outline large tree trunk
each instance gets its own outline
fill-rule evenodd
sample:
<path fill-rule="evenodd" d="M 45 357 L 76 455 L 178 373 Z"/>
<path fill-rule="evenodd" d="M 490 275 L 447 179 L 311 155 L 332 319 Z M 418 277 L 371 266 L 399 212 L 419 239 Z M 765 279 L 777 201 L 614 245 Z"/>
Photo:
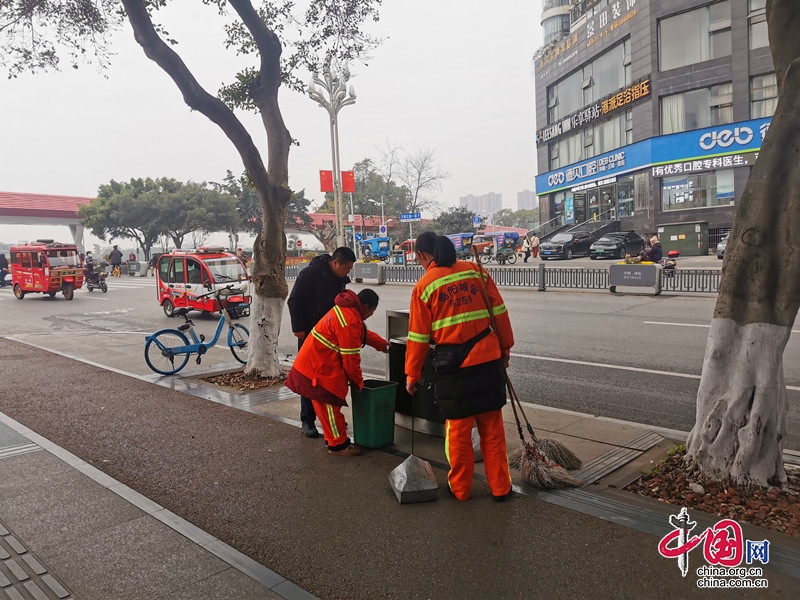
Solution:
<path fill-rule="evenodd" d="M 770 42 L 779 90 L 779 102 L 760 153 L 739 203 L 735 222 L 726 248 L 722 280 L 707 345 L 697 400 L 696 422 L 687 442 L 687 460 L 706 476 L 741 484 L 765 486 L 785 483 L 786 479 L 782 457 L 787 405 L 783 373 L 782 358 L 800 302 L 800 169 L 800 37 L 796 33 L 800 24 L 800 4 L 794 0 L 767 0 L 767 14 Z"/>
<path fill-rule="evenodd" d="M 276 34 L 266 27 L 249 0 L 228 0 L 252 35 L 260 54 L 260 69 L 249 89 L 250 96 L 260 112 L 267 136 L 268 168 L 264 165 L 259 152 L 248 132 L 226 104 L 203 89 L 175 51 L 159 37 L 142 0 L 122 0 L 136 40 L 142 47 L 147 57 L 157 63 L 172 79 L 183 95 L 186 104 L 207 117 L 221 129 L 237 149 L 249 177 L 258 192 L 262 207 L 264 225 L 255 243 L 253 253 L 251 323 L 246 372 L 268 378 L 280 377 L 281 373 L 277 353 L 277 346 L 283 303 L 288 291 L 284 271 L 286 247 L 284 229 L 287 208 L 291 195 L 288 185 L 288 159 L 291 137 L 283 121 L 278 103 L 278 92 L 281 82 L 280 64 L 281 46 Z"/>

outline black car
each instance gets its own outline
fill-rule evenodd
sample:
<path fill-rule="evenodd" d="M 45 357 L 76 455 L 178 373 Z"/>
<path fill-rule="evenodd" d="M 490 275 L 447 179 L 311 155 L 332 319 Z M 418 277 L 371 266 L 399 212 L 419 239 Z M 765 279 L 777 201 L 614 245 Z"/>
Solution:
<path fill-rule="evenodd" d="M 634 255 L 638 254 L 645 248 L 645 240 L 634 232 L 628 231 L 626 232 L 611 232 L 604 235 L 590 246 L 589 255 L 591 259 L 610 257 L 623 259 L 627 254 Z"/>
<path fill-rule="evenodd" d="M 550 239 L 540 244 L 539 251 L 540 259 L 545 260 L 552 258 L 559 258 L 570 259 L 574 256 L 581 255 L 585 256 L 589 254 L 589 248 L 594 239 L 589 233 L 583 232 L 577 232 L 571 233 L 564 232 L 557 233 Z"/>
<path fill-rule="evenodd" d="M 718 259 L 724 259 L 724 254 L 729 236 L 727 233 L 721 240 L 717 246 L 716 250 L 716 254 Z"/>

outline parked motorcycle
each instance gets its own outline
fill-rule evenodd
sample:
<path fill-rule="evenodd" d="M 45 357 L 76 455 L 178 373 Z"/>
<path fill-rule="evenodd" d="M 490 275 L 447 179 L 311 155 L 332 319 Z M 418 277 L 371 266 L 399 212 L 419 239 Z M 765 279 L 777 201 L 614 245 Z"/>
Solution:
<path fill-rule="evenodd" d="M 88 291 L 92 292 L 95 288 L 99 288 L 104 293 L 106 293 L 108 289 L 105 281 L 108 275 L 106 271 L 107 263 L 101 262 L 96 264 L 90 272 L 87 268 L 85 279 L 85 285 Z"/>

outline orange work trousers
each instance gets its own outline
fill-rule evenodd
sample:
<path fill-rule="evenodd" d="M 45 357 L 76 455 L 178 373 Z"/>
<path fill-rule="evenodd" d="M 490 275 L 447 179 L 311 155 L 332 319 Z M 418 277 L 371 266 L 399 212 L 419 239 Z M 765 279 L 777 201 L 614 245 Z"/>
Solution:
<path fill-rule="evenodd" d="M 511 491 L 511 477 L 508 463 L 504 425 L 501 410 L 494 410 L 466 418 L 458 419 L 450 419 L 446 420 L 445 443 L 445 451 L 450 467 L 448 478 L 449 487 L 456 498 L 463 501 L 469 500 L 474 472 L 474 453 L 471 436 L 473 424 L 477 424 L 480 440 L 480 444 L 487 480 L 493 496 L 504 496 Z"/>
<path fill-rule="evenodd" d="M 348 442 L 348 437 L 346 431 L 346 422 L 340 406 L 323 403 L 312 399 L 312 403 L 316 414 L 321 424 L 325 441 L 331 450 Z"/>

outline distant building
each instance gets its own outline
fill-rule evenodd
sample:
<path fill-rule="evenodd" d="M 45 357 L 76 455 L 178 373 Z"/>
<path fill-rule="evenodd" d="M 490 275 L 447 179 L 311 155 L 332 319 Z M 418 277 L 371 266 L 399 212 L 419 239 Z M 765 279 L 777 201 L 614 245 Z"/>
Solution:
<path fill-rule="evenodd" d="M 493 192 L 477 196 L 471 194 L 459 198 L 459 207 L 465 207 L 479 215 L 482 213 L 491 214 L 495 213 L 503 208 L 502 198 L 502 194 L 493 193 Z"/>
<path fill-rule="evenodd" d="M 538 208 L 538 199 L 535 191 L 527 190 L 517 193 L 517 210 L 532 210 Z"/>

